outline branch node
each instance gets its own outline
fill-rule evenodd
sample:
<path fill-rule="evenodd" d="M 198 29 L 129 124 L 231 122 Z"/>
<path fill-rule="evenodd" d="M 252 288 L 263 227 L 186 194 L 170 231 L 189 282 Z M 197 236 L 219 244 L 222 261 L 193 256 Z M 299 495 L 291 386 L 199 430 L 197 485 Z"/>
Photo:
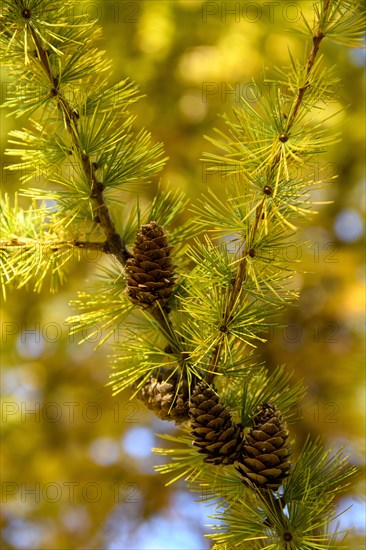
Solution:
<path fill-rule="evenodd" d="M 31 17 L 31 10 L 27 8 L 24 8 L 21 13 L 21 16 L 25 19 L 30 19 Z"/>

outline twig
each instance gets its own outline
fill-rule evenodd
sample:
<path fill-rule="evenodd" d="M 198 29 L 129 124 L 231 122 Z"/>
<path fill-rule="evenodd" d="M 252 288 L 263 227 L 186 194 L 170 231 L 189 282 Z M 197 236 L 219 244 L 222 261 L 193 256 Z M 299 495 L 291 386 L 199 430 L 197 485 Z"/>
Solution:
<path fill-rule="evenodd" d="M 4 250 L 15 248 L 20 248 L 25 251 L 33 250 L 35 246 L 55 252 L 64 249 L 70 249 L 74 248 L 99 251 L 105 253 L 110 253 L 108 241 L 103 242 L 81 241 L 77 240 L 73 241 L 36 240 L 30 239 L 19 239 L 17 237 L 7 241 L 0 241 L 0 250 L 6 251 Z"/>
<path fill-rule="evenodd" d="M 291 114 L 287 121 L 285 133 L 288 133 L 294 124 L 306 92 L 310 85 L 310 81 L 309 76 L 312 69 L 322 41 L 325 36 L 319 26 L 313 37 L 313 45 L 305 65 L 306 76 L 306 80 L 304 85 L 298 88 L 291 110 Z M 280 161 L 281 157 L 279 152 L 272 161 L 269 172 L 270 177 Z M 328 11 L 330 0 L 326 0 L 324 3 L 324 12 Z"/>
<path fill-rule="evenodd" d="M 217 366 L 219 362 L 225 339 L 226 328 L 232 314 L 233 309 L 238 300 L 243 289 L 243 283 L 245 282 L 247 274 L 247 256 L 255 239 L 256 233 L 262 214 L 265 196 L 256 210 L 255 218 L 252 226 L 250 230 L 250 238 L 249 242 L 245 244 L 240 260 L 239 266 L 232 286 L 230 296 L 226 307 L 223 313 L 221 327 L 224 329 L 214 350 L 209 368 L 205 379 L 210 385 L 214 378 Z"/>
<path fill-rule="evenodd" d="M 247 275 L 246 264 L 247 264 L 246 257 L 251 247 L 255 240 L 256 233 L 261 219 L 264 202 L 267 197 L 264 197 L 257 209 L 253 223 L 249 230 L 250 237 L 249 242 L 245 244 L 235 278 L 234 282 L 231 288 L 231 293 L 226 307 L 222 317 L 222 326 L 225 328 L 231 316 L 233 308 L 240 296 Z M 320 27 L 318 27 L 313 37 L 313 45 L 309 55 L 305 66 L 306 74 L 306 81 L 304 85 L 298 89 L 291 111 L 291 115 L 288 120 L 287 125 L 287 132 L 292 127 L 295 121 L 306 92 L 310 85 L 309 75 L 314 65 L 319 48 L 324 35 Z M 207 372 L 206 379 L 207 383 L 212 383 L 220 358 L 225 339 L 225 334 L 223 331 L 213 352 L 210 366 Z M 278 153 L 272 160 L 269 170 L 269 179 L 279 163 L 281 158 Z M 324 13 L 329 7 L 330 0 L 325 0 L 324 5 Z"/>
<path fill-rule="evenodd" d="M 73 109 L 60 91 L 57 77 L 53 76 L 49 63 L 48 55 L 42 47 L 34 30 L 30 24 L 31 32 L 39 60 L 52 86 L 51 93 L 57 100 L 59 108 L 63 115 L 66 127 L 73 140 L 75 151 L 81 160 L 82 167 L 87 179 L 90 183 L 91 191 L 90 196 L 96 204 L 95 217 L 104 229 L 107 238 L 106 242 L 101 245 L 101 250 L 114 255 L 124 267 L 128 259 L 134 256 L 127 249 L 125 243 L 117 232 L 112 218 L 103 196 L 104 187 L 103 183 L 98 180 L 95 173 L 97 168 L 88 155 L 83 152 L 80 145 L 80 138 L 77 124 L 78 116 L 77 112 Z M 158 323 L 162 332 L 172 348 L 173 353 L 178 356 L 178 361 L 182 366 L 184 359 L 177 343 L 179 340 L 167 313 L 163 315 L 160 310 L 154 310 L 151 314 Z"/>
<path fill-rule="evenodd" d="M 307 79 L 304 85 L 298 89 L 296 98 L 292 108 L 292 112 L 287 125 L 287 131 L 293 126 L 306 91 L 310 85 L 309 75 L 314 65 L 315 60 L 317 54 L 319 50 L 320 44 L 324 36 L 324 35 L 319 27 L 313 37 L 313 45 L 306 64 L 306 75 Z"/>
<path fill-rule="evenodd" d="M 117 232 L 112 218 L 103 196 L 104 186 L 97 178 L 95 174 L 96 169 L 89 156 L 83 152 L 80 143 L 80 139 L 77 122 L 79 116 L 62 94 L 59 88 L 58 78 L 52 74 L 47 53 L 43 48 L 30 22 L 29 27 L 34 43 L 38 58 L 43 69 L 46 74 L 51 86 L 50 94 L 56 99 L 58 106 L 63 115 L 66 127 L 72 139 L 75 149 L 75 153 L 79 156 L 86 177 L 90 184 L 91 191 L 90 196 L 96 203 L 96 209 L 95 218 L 100 223 L 104 230 L 106 235 L 108 252 L 114 255 L 120 263 L 124 266 L 128 258 L 132 256 L 126 247 L 125 243 L 121 237 Z"/>

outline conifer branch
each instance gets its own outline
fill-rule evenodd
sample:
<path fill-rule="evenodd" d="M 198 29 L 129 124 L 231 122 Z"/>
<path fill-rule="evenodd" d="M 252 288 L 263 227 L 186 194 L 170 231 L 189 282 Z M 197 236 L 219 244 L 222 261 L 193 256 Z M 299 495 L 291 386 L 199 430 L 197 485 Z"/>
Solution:
<path fill-rule="evenodd" d="M 321 41 L 322 41 L 325 36 L 323 33 L 320 22 L 313 36 L 313 44 L 305 66 L 305 76 L 306 74 L 305 82 L 298 90 L 293 106 L 291 110 L 291 114 L 288 120 L 287 131 L 291 129 L 298 114 L 299 109 L 304 97 L 307 90 L 310 85 L 309 75 L 314 65 L 316 57 L 319 51 Z M 330 4 L 330 0 L 324 0 L 323 11 L 324 15 L 326 15 Z"/>
<path fill-rule="evenodd" d="M 276 97 L 261 98 L 254 107 L 242 99 L 242 109 L 235 109 L 235 122 L 225 119 L 231 130 L 218 141 L 212 140 L 226 155 L 209 154 L 210 161 L 221 163 L 232 178 L 227 187 L 228 201 L 223 203 L 208 194 L 198 226 L 210 224 L 221 236 L 228 235 L 239 246 L 236 255 L 225 240 L 218 247 L 208 236 L 186 255 L 196 267 L 181 271 L 182 281 L 177 285 L 170 249 L 175 245 L 163 230 L 184 207 L 180 197 L 172 209 L 166 197 L 141 214 L 139 203 L 124 221 L 121 239 L 105 199 L 105 189 L 118 188 L 121 182 L 140 181 L 142 160 L 144 178 L 161 168 L 160 147 L 154 147 L 146 152 L 147 133 L 131 136 L 132 117 L 120 125 L 120 106 L 124 109 L 133 95 L 128 87 L 111 115 L 115 87 L 76 102 L 77 110 L 67 99 L 67 84 L 77 80 L 79 95 L 83 95 L 82 76 L 87 84 L 92 63 L 97 74 L 106 68 L 102 54 L 90 62 L 92 50 L 88 24 L 72 25 L 64 19 L 57 32 L 51 16 L 52 33 L 47 34 L 47 22 L 32 17 L 32 6 L 39 7 L 45 0 L 32 4 L 15 0 L 4 0 L 13 20 L 14 33 L 2 32 L 6 50 L 17 41 L 10 63 L 14 73 L 34 84 L 38 78 L 46 92 L 39 101 L 32 87 L 18 114 L 57 104 L 59 115 L 48 136 L 42 123 L 35 122 L 36 131 L 12 131 L 13 143 L 23 148 L 9 151 L 23 160 L 12 169 L 39 164 L 48 168 L 52 183 L 66 187 L 66 192 L 29 190 L 35 205 L 26 212 L 4 200 L 0 249 L 7 284 L 19 277 L 19 287 L 26 284 L 34 270 L 39 288 L 47 267 L 58 278 L 74 250 L 90 249 L 115 256 L 120 264 L 105 270 L 101 286 L 96 285 L 91 294 L 80 293 L 76 304 L 83 313 L 70 319 L 75 331 L 101 324 L 108 336 L 125 319 L 123 343 L 116 347 L 113 389 L 115 393 L 130 387 L 160 419 L 191 423 L 183 427 L 183 437 L 164 436 L 166 440 L 179 443 L 180 448 L 157 451 L 171 457 L 171 463 L 159 467 L 159 471 L 185 477 L 190 487 L 208 488 L 212 500 L 220 501 L 215 516 L 221 524 L 214 526 L 215 550 L 231 548 L 313 548 L 327 550 L 336 544 L 337 534 L 329 533 L 329 519 L 335 514 L 335 498 L 355 472 L 341 452 L 326 451 L 318 442 L 305 444 L 296 463 L 292 464 L 288 424 L 297 415 L 293 412 L 305 393 L 301 382 L 289 385 L 289 375 L 283 367 L 275 368 L 270 375 L 258 360 L 249 366 L 247 346 L 254 346 L 268 318 L 296 295 L 285 287 L 292 270 L 267 253 L 287 245 L 299 217 L 310 213 L 309 180 L 296 174 L 299 164 L 319 153 L 331 142 L 321 121 L 304 118 L 318 102 L 316 82 L 324 95 L 329 71 L 320 72 L 318 55 L 323 37 L 344 29 L 338 40 L 355 44 L 360 32 L 357 6 L 344 24 L 341 0 L 322 0 L 314 8 L 316 20 L 313 29 L 303 21 L 312 38 L 312 48 L 304 64 L 293 62 L 285 79 L 293 93 L 281 95 L 282 80 L 275 80 Z M 52 171 L 53 160 L 64 168 L 70 154 L 77 160 L 75 181 Z M 36 202 L 39 198 L 55 200 L 59 210 Z M 66 140 L 51 133 L 64 124 Z M 175 242 L 185 245 L 187 235 L 182 229 Z M 13 107 L 22 102 L 16 94 L 7 104 Z M 125 245 L 136 236 L 132 255 Z M 128 317 L 136 304 L 142 314 Z M 147 222 L 135 233 L 141 219 Z M 120 265 L 125 267 L 125 277 L 121 276 Z"/>
<path fill-rule="evenodd" d="M 222 325 L 222 332 L 226 333 L 226 326 L 234 306 L 236 302 L 240 297 L 246 278 L 246 257 L 250 250 L 254 256 L 255 250 L 251 249 L 252 243 L 254 243 L 257 231 L 262 215 L 265 198 L 271 195 L 273 191 L 271 186 L 267 185 L 262 189 L 265 195 L 258 206 L 257 205 L 255 218 L 249 228 L 249 242 L 245 242 L 236 275 L 234 279 L 226 309 L 223 314 Z M 324 35 L 319 21 L 319 24 L 313 37 L 313 45 L 304 68 L 306 77 L 304 85 L 299 87 L 291 109 L 291 114 L 287 121 L 286 133 L 279 136 L 280 141 L 288 140 L 288 134 L 295 121 L 307 90 L 311 84 L 309 77 L 311 71 L 314 65 Z M 224 333 L 215 347 L 206 377 L 207 382 L 211 383 L 214 377 L 217 366 L 220 359 L 225 337 Z M 268 181 L 270 182 L 273 174 L 281 160 L 281 151 L 271 161 Z M 324 14 L 326 15 L 330 0 L 324 0 Z"/>
<path fill-rule="evenodd" d="M 38 37 L 31 24 L 29 26 L 32 37 L 38 58 L 51 86 L 50 93 L 57 101 L 58 107 L 63 116 L 66 127 L 72 139 L 74 146 L 74 152 L 81 161 L 83 169 L 91 190 L 90 197 L 95 201 L 96 207 L 94 220 L 102 225 L 107 238 L 107 248 L 109 252 L 115 256 L 120 263 L 124 266 L 127 260 L 131 255 L 128 251 L 125 243 L 117 231 L 109 210 L 105 202 L 103 194 L 104 186 L 96 177 L 96 167 L 91 160 L 89 155 L 85 154 L 82 149 L 77 122 L 79 116 L 76 110 L 73 109 L 61 92 L 57 76 L 52 73 L 47 53 L 42 46 Z M 22 14 L 24 18 L 29 19 L 31 15 L 24 7 Z"/>
<path fill-rule="evenodd" d="M 108 241 L 103 242 L 81 241 L 77 240 L 71 241 L 38 240 L 30 239 L 25 239 L 14 237 L 13 239 L 6 241 L 0 241 L 0 250 L 5 251 L 8 249 L 21 249 L 24 251 L 29 251 L 37 247 L 54 252 L 62 250 L 75 248 L 79 249 L 99 251 L 105 253 L 110 253 Z"/>
<path fill-rule="evenodd" d="M 234 306 L 240 298 L 241 294 L 244 290 L 244 285 L 247 275 L 247 254 L 255 256 L 255 249 L 252 247 L 255 240 L 258 228 L 263 212 L 263 207 L 266 197 L 264 196 L 257 207 L 253 223 L 249 226 L 249 241 L 244 243 L 242 255 L 239 260 L 239 266 L 237 269 L 236 275 L 232 285 L 228 302 L 223 315 L 222 324 L 220 328 L 223 333 L 218 342 L 214 350 L 209 368 L 206 375 L 206 380 L 208 383 L 212 383 L 220 358 L 224 344 L 225 333 L 227 329 L 227 323 L 229 322 Z M 264 187 L 264 194 L 269 195 Z"/>

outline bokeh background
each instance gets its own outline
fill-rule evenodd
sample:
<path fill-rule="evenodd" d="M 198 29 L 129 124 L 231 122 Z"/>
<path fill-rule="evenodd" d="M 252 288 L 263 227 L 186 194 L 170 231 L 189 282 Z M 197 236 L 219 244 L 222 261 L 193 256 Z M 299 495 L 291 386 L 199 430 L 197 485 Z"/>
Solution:
<path fill-rule="evenodd" d="M 112 397 L 109 382 L 108 343 L 95 351 L 93 338 L 79 346 L 77 337 L 71 336 L 64 319 L 74 312 L 68 304 L 96 269 L 92 260 L 72 265 L 68 282 L 57 295 L 50 295 L 47 288 L 37 295 L 26 289 L 10 291 L 7 301 L 1 304 L 2 478 L 2 549 L 204 550 L 211 547 L 204 535 L 210 508 L 195 501 L 182 482 L 166 487 L 166 480 L 152 469 L 163 460 L 150 452 L 151 447 L 163 446 L 156 433 L 173 433 L 176 428 L 155 418 L 138 401 L 129 401 L 128 393 Z M 309 251 L 302 247 L 287 252 L 300 259 L 304 273 L 296 277 L 302 292 L 297 307 L 288 308 L 282 320 L 284 326 L 274 331 L 259 353 L 270 368 L 285 362 L 296 378 L 304 378 L 309 389 L 293 430 L 299 448 L 309 432 L 337 448 L 343 445 L 360 472 L 351 489 L 340 502 L 340 508 L 353 507 L 340 518 L 341 526 L 354 528 L 349 540 L 349 548 L 364 548 L 364 510 L 363 506 L 365 413 L 364 360 L 364 217 L 365 213 L 364 130 L 364 54 L 359 50 L 352 50 L 324 41 L 322 48 L 327 66 L 333 66 L 341 79 L 327 108 L 329 113 L 346 108 L 336 119 L 342 122 L 342 138 L 311 170 L 326 169 L 339 175 L 331 187 L 322 192 L 322 198 L 334 202 L 321 208 L 320 214 L 302 228 L 302 237 L 314 243 Z M 137 127 L 144 126 L 152 132 L 154 141 L 163 141 L 170 159 L 162 175 L 162 189 L 184 189 L 194 203 L 209 185 L 222 194 L 223 181 L 204 173 L 200 160 L 203 151 L 214 150 L 202 135 L 212 134 L 212 127 L 224 128 L 218 114 L 231 111 L 242 94 L 248 98 L 252 77 L 260 82 L 263 68 L 288 65 L 288 47 L 300 60 L 305 56 L 304 37 L 294 33 L 302 10 L 309 15 L 312 2 L 203 2 L 199 0 L 106 0 L 75 4 L 75 14 L 82 11 L 101 24 L 105 33 L 100 45 L 113 61 L 113 82 L 128 76 L 138 82 L 145 96 L 134 108 Z M 4 154 L 7 132 L 25 124 L 1 113 L 2 167 L 10 161 Z M 20 186 L 15 177 L 2 172 L 2 189 L 11 193 Z M 155 195 L 157 180 L 146 191 L 147 200 Z"/>

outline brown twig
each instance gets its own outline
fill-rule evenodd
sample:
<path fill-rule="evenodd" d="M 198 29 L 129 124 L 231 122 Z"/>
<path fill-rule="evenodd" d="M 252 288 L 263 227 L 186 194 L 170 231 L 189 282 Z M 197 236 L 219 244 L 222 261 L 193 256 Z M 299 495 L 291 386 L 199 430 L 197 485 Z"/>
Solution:
<path fill-rule="evenodd" d="M 95 247 L 107 253 L 113 254 L 124 267 L 128 259 L 133 256 L 127 249 L 125 244 L 121 237 L 117 232 L 112 218 L 103 196 L 104 187 L 103 183 L 99 181 L 96 175 L 96 167 L 88 155 L 83 152 L 80 145 L 80 140 L 77 122 L 78 120 L 78 114 L 71 106 L 62 94 L 59 88 L 59 83 L 57 77 L 52 74 L 49 62 L 49 58 L 47 54 L 40 43 L 39 39 L 31 25 L 29 27 L 31 32 L 38 58 L 45 73 L 52 86 L 51 91 L 52 96 L 56 99 L 59 108 L 63 115 L 66 127 L 73 141 L 75 152 L 80 158 L 82 167 L 86 177 L 90 184 L 91 191 L 90 196 L 96 204 L 95 217 L 104 229 L 107 238 L 106 242 Z M 177 360 L 181 365 L 185 364 L 185 358 L 183 357 L 178 345 L 178 337 L 175 332 L 168 314 L 156 309 L 150 313 L 158 323 L 162 332 L 168 341 L 173 353 L 177 356 Z M 92 246 L 82 246 L 85 248 L 92 248 Z"/>
<path fill-rule="evenodd" d="M 246 266 L 247 262 L 246 257 L 251 247 L 255 240 L 256 233 L 262 216 L 263 207 L 266 197 L 264 197 L 257 209 L 256 214 L 249 232 L 250 235 L 249 242 L 245 244 L 239 264 L 228 302 L 222 317 L 222 326 L 225 328 L 231 316 L 233 308 L 237 301 L 240 297 L 247 274 Z M 324 36 L 322 30 L 319 26 L 313 37 L 313 44 L 305 66 L 306 78 L 305 84 L 298 89 L 291 110 L 291 115 L 287 122 L 286 132 L 290 130 L 295 121 L 307 90 L 310 85 L 310 80 L 309 76 L 314 64 L 319 50 L 320 44 Z M 225 339 L 225 332 L 220 336 L 217 344 L 214 349 L 209 368 L 206 375 L 206 381 L 212 384 L 221 355 Z M 278 153 L 271 162 L 269 169 L 269 179 L 280 161 L 280 156 Z M 329 8 L 330 0 L 325 0 L 324 5 L 324 12 Z"/>
<path fill-rule="evenodd" d="M 103 242 L 81 241 L 77 240 L 71 241 L 61 241 L 47 240 L 41 241 L 31 239 L 13 238 L 11 240 L 5 241 L 0 241 L 0 250 L 4 251 L 8 249 L 17 248 L 22 249 L 26 251 L 34 249 L 34 246 L 41 248 L 47 249 L 53 252 L 65 249 L 69 249 L 76 248 L 86 250 L 90 250 L 99 251 L 105 253 L 110 253 L 108 241 Z"/>
<path fill-rule="evenodd" d="M 310 85 L 309 75 L 314 65 L 317 53 L 318 53 L 322 39 L 324 38 L 324 34 L 322 32 L 319 28 L 316 33 L 313 37 L 313 45 L 306 64 L 306 80 L 305 84 L 298 89 L 297 93 L 292 109 L 291 115 L 288 120 L 287 129 L 288 130 L 292 127 L 298 114 L 299 109 L 303 100 L 305 94 Z"/>
<path fill-rule="evenodd" d="M 306 92 L 311 85 L 309 76 L 314 65 L 316 57 L 320 48 L 320 44 L 325 35 L 323 34 L 322 30 L 319 26 L 313 37 L 313 44 L 305 65 L 305 73 L 306 79 L 304 84 L 298 88 L 296 95 L 291 108 L 291 114 L 287 120 L 285 131 L 286 134 L 288 134 L 295 122 Z M 281 158 L 281 154 L 279 152 L 272 161 L 269 170 L 269 179 L 270 179 Z M 326 0 L 324 3 L 324 11 L 327 11 L 329 6 L 330 0 Z"/>
<path fill-rule="evenodd" d="M 217 366 L 219 362 L 222 351 L 224 345 L 226 329 L 231 317 L 233 309 L 238 300 L 243 289 L 243 284 L 247 275 L 247 255 L 254 241 L 256 233 L 262 214 L 265 196 L 257 208 L 255 217 L 250 232 L 250 237 L 249 242 L 245 244 L 239 263 L 236 275 L 231 288 L 231 291 L 227 305 L 223 313 L 221 326 L 222 328 L 222 333 L 219 338 L 218 342 L 214 349 L 211 361 L 210 366 L 207 372 L 206 379 L 207 383 L 211 384 L 214 378 Z"/>
<path fill-rule="evenodd" d="M 90 184 L 91 191 L 90 196 L 94 201 L 96 205 L 95 218 L 104 230 L 107 240 L 105 246 L 106 251 L 114 255 L 120 263 L 124 266 L 127 260 L 131 255 L 127 249 L 125 243 L 121 237 L 117 232 L 108 207 L 105 202 L 103 194 L 104 186 L 96 177 L 96 169 L 90 157 L 82 151 L 77 123 L 79 116 L 62 94 L 59 86 L 59 82 L 57 76 L 53 75 L 49 62 L 49 58 L 32 26 L 30 20 L 28 24 L 40 64 L 44 71 L 50 83 L 50 95 L 54 97 L 63 116 L 66 127 L 73 141 L 75 154 L 80 158 L 82 167 L 85 175 Z"/>

